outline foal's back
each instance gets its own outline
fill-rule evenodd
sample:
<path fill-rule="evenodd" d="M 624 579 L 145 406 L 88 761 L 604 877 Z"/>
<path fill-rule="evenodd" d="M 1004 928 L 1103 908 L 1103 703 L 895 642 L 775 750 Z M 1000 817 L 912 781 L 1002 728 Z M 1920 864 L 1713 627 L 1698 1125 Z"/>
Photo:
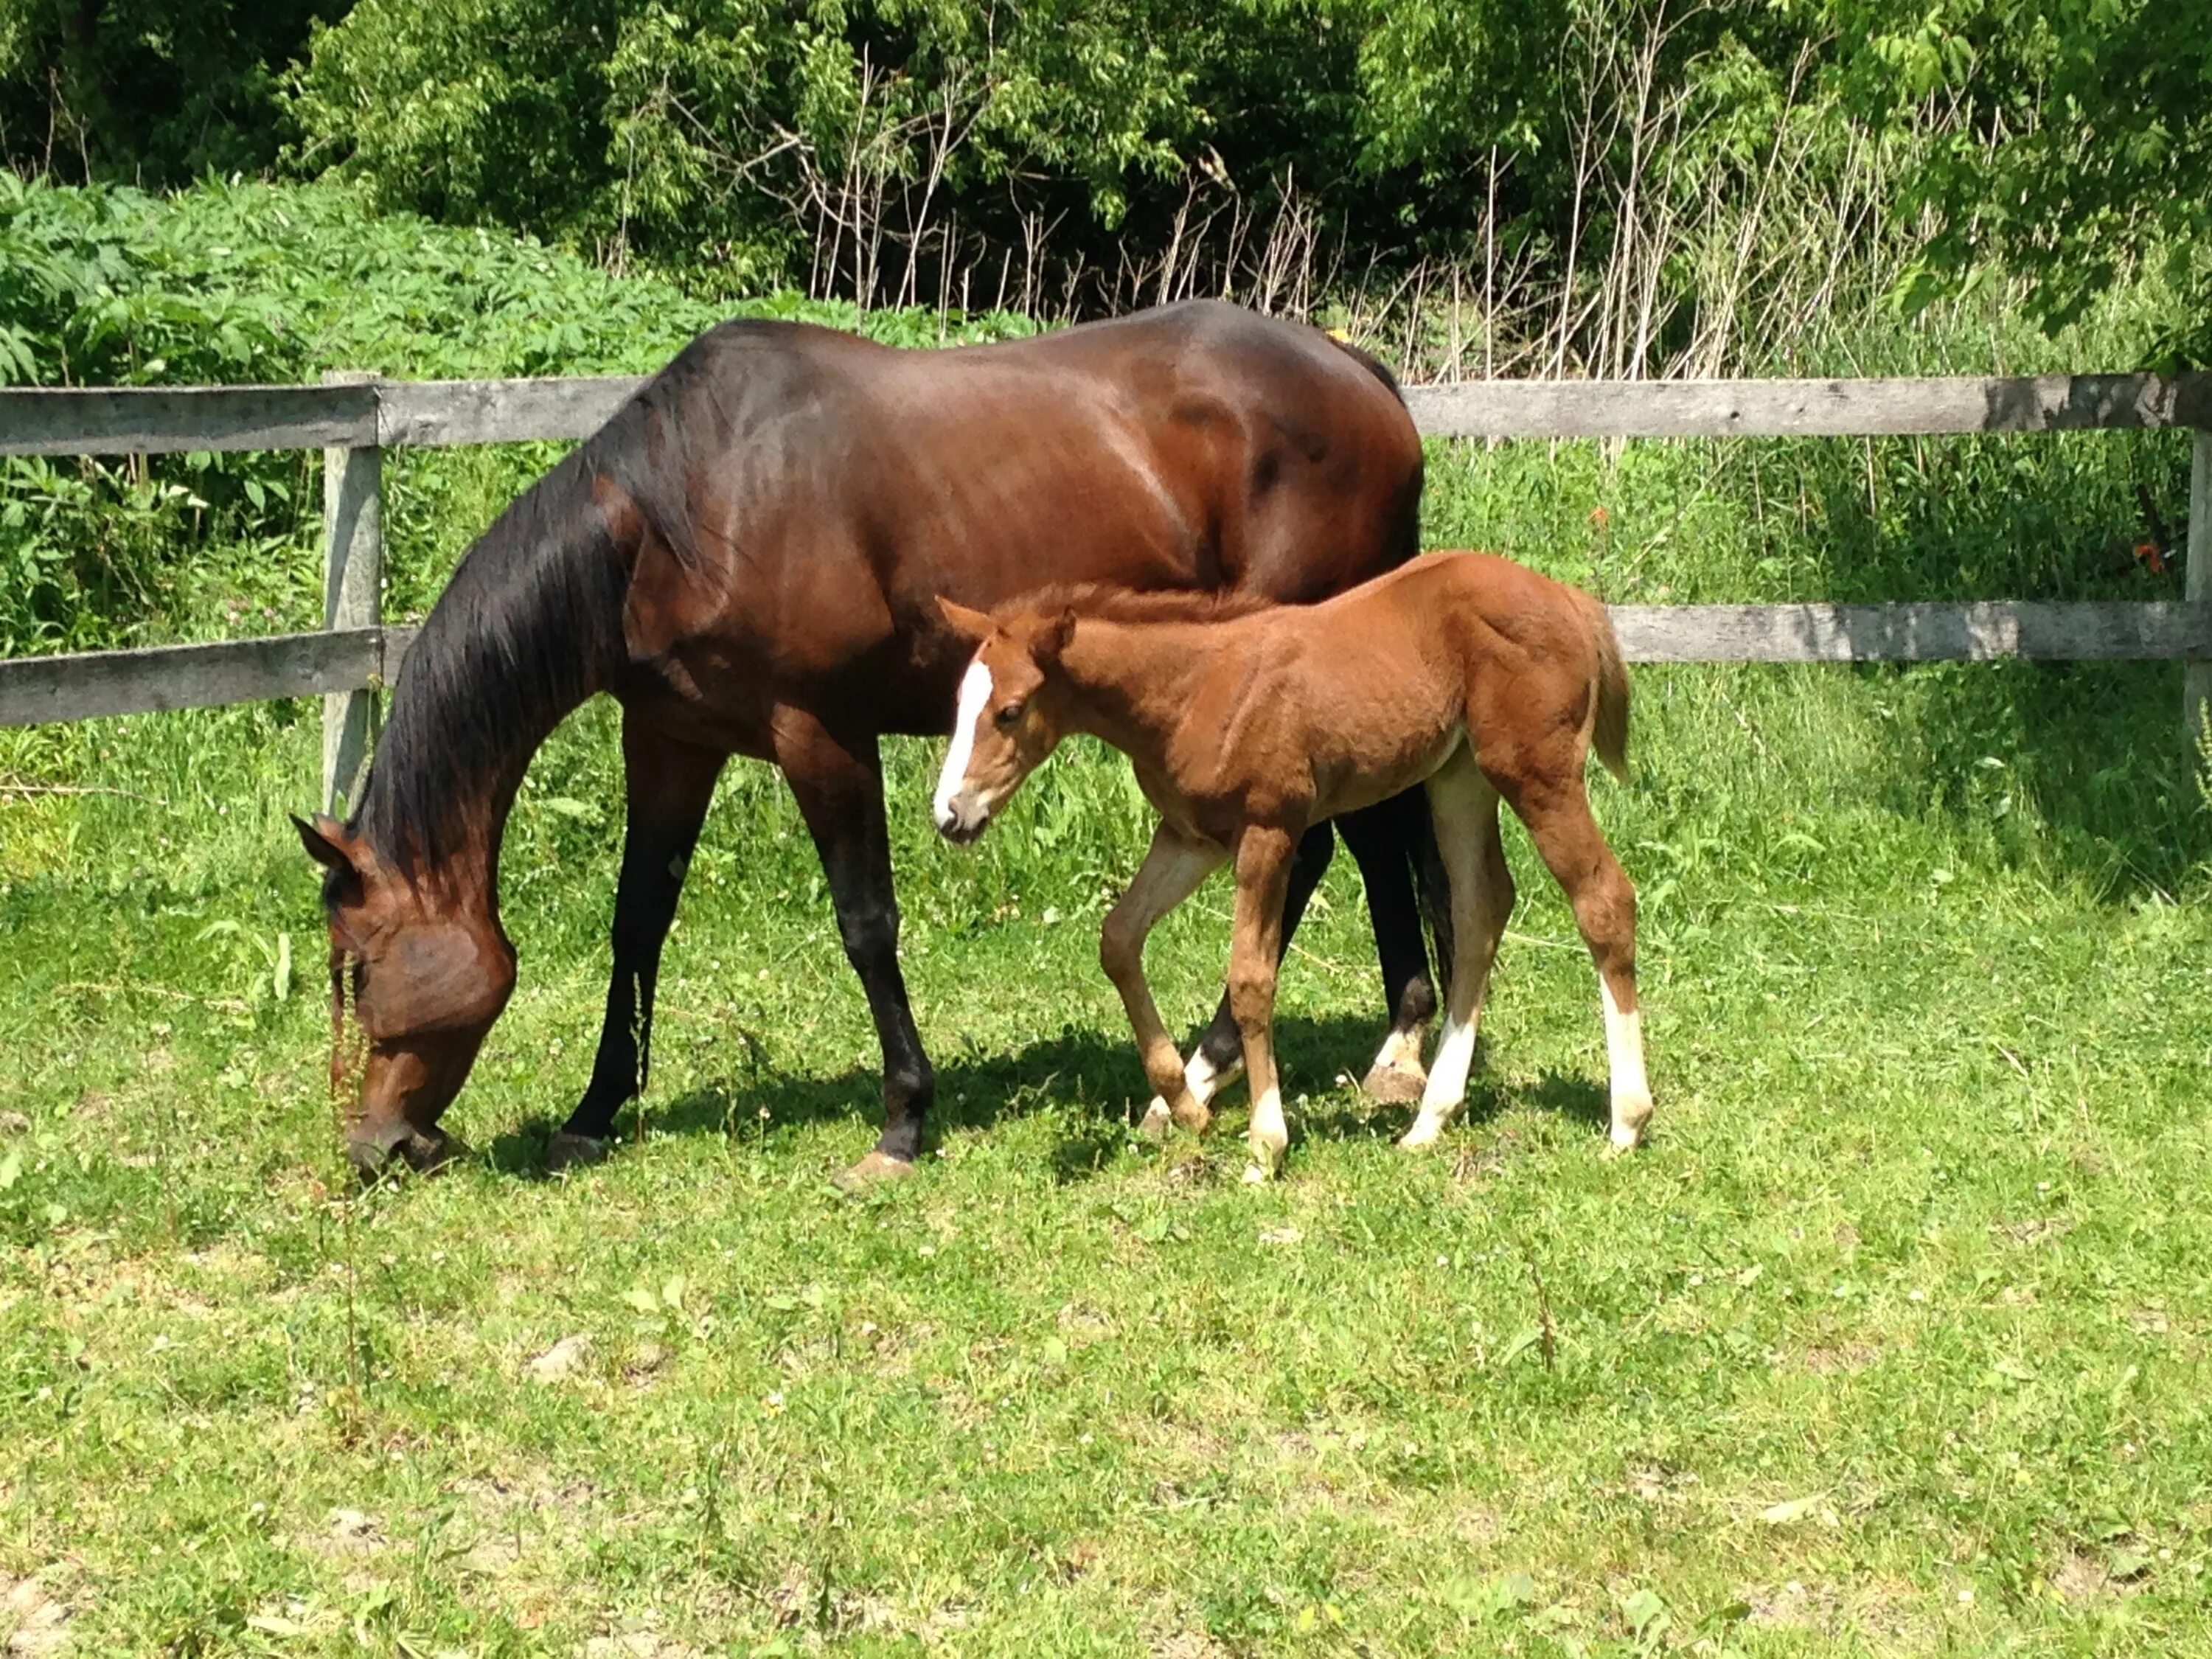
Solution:
<path fill-rule="evenodd" d="M 1314 817 L 1348 811 L 1421 781 L 1465 738 L 1488 763 L 1516 764 L 1532 746 L 1546 750 L 1587 743 L 1605 640 L 1595 601 L 1579 591 L 1497 555 L 1458 550 L 1431 554 L 1319 605 L 1262 610 L 1218 625 L 1212 641 L 1215 665 L 1180 715 L 1190 744 L 1216 757 L 1215 787 L 1232 787 L 1258 800 L 1310 788 Z"/>

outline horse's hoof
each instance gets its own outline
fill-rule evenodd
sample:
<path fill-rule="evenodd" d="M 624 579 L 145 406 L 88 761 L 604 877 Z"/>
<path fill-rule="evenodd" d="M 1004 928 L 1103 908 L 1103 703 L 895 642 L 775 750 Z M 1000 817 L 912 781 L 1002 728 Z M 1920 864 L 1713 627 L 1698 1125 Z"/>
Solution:
<path fill-rule="evenodd" d="M 891 1156 L 879 1150 L 872 1150 L 862 1158 L 832 1178 L 832 1184 L 844 1193 L 854 1194 L 914 1176 L 916 1167 L 913 1161 Z"/>
<path fill-rule="evenodd" d="M 363 1185 L 372 1185 L 404 1168 L 419 1175 L 431 1175 L 468 1153 L 467 1146 L 456 1138 L 435 1128 L 428 1131 L 410 1130 L 396 1141 L 355 1140 L 348 1146 L 348 1157 Z"/>
<path fill-rule="evenodd" d="M 609 1142 L 602 1139 L 563 1130 L 556 1133 L 548 1144 L 544 1166 L 549 1174 L 597 1164 L 608 1158 L 611 1150 Z"/>
<path fill-rule="evenodd" d="M 1136 1128 L 1136 1134 L 1145 1139 L 1155 1143 L 1164 1141 L 1174 1121 L 1166 1103 L 1156 1096 L 1151 1102 Z"/>
<path fill-rule="evenodd" d="M 438 1129 L 411 1133 L 398 1149 L 400 1157 L 418 1174 L 428 1175 L 434 1173 L 468 1156 L 470 1150 L 465 1142 Z"/>
<path fill-rule="evenodd" d="M 1380 1061 L 1370 1069 L 1360 1085 L 1361 1091 L 1376 1102 L 1387 1104 L 1413 1104 L 1420 1102 L 1426 1085 L 1425 1073 L 1419 1068 Z"/>

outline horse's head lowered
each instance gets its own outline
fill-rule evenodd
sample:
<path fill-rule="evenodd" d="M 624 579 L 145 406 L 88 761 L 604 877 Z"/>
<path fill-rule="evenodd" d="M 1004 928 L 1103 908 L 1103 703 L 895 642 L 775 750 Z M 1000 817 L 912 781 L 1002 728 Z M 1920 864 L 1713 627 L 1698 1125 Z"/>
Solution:
<path fill-rule="evenodd" d="M 453 891 L 442 880 L 417 880 L 386 865 L 366 837 L 319 813 L 312 823 L 294 819 L 307 853 L 327 871 L 323 893 L 331 939 L 333 1094 L 343 1098 L 356 1058 L 362 1060 L 359 1095 L 349 1105 L 347 1134 L 349 1158 L 364 1176 L 379 1175 L 395 1155 L 420 1168 L 438 1160 L 447 1145 L 437 1120 L 460 1090 L 485 1036 L 507 1001 L 515 981 L 515 956 L 483 895 Z M 349 1042 L 345 1018 L 349 991 L 365 1055 Z"/>
<path fill-rule="evenodd" d="M 953 633 L 977 647 L 960 686 L 951 741 L 933 801 L 936 825 L 948 839 L 963 845 L 976 840 L 1026 777 L 1057 747 L 1066 728 L 1056 704 L 1054 672 L 1077 626 L 1074 611 L 1060 608 L 1048 614 L 1021 612 L 996 618 L 939 598 L 939 606 Z"/>

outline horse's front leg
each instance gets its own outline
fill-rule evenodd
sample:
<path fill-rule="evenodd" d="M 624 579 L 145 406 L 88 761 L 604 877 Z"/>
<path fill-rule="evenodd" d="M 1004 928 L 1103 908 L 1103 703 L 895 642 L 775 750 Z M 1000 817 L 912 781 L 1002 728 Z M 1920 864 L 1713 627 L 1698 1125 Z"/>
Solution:
<path fill-rule="evenodd" d="M 861 980 L 882 1049 L 884 1125 L 876 1148 L 836 1178 L 847 1191 L 913 1173 L 935 1080 L 915 1024 L 896 952 L 900 917 L 893 885 L 879 755 L 874 737 L 835 735 L 811 714 L 787 706 L 776 711 L 772 727 L 774 756 L 785 772 L 824 867 L 846 954 Z"/>
<path fill-rule="evenodd" d="M 1286 891 L 1297 837 L 1287 830 L 1255 825 L 1244 830 L 1236 854 L 1237 892 L 1228 992 L 1241 1038 L 1252 1106 L 1248 1139 L 1253 1160 L 1243 1173 L 1246 1182 L 1265 1182 L 1275 1174 L 1288 1140 L 1272 1040 L 1272 1028 Z"/>
<path fill-rule="evenodd" d="M 658 967 L 685 875 L 726 756 L 659 735 L 626 716 L 623 733 L 627 793 L 627 823 L 612 930 L 613 968 L 593 1073 L 579 1103 L 548 1148 L 547 1166 L 555 1170 L 594 1161 L 605 1155 L 606 1139 L 620 1106 L 644 1090 L 649 1063 L 650 1030 Z"/>
<path fill-rule="evenodd" d="M 1173 1038 L 1162 1021 L 1144 974 L 1142 958 L 1146 938 L 1158 921 L 1188 896 L 1227 854 L 1212 842 L 1185 837 L 1164 823 L 1158 829 L 1139 871 L 1101 927 L 1100 963 L 1122 999 L 1151 1085 L 1159 1097 L 1146 1115 L 1144 1129 L 1153 1133 L 1164 1129 L 1166 1117 L 1194 1131 L 1203 1131 L 1211 1115 L 1186 1087 L 1182 1063 Z"/>

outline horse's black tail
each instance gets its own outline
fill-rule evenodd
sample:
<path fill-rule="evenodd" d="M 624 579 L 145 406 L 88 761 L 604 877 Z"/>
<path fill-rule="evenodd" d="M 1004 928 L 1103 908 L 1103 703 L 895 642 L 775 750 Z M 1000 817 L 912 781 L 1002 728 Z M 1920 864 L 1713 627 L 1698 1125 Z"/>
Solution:
<path fill-rule="evenodd" d="M 1418 902 L 1436 964 L 1434 983 L 1440 1005 L 1447 1004 L 1455 956 L 1449 880 L 1440 851 L 1425 791 L 1417 787 L 1421 795 L 1417 810 L 1406 814 L 1411 844 L 1407 848 Z"/>

